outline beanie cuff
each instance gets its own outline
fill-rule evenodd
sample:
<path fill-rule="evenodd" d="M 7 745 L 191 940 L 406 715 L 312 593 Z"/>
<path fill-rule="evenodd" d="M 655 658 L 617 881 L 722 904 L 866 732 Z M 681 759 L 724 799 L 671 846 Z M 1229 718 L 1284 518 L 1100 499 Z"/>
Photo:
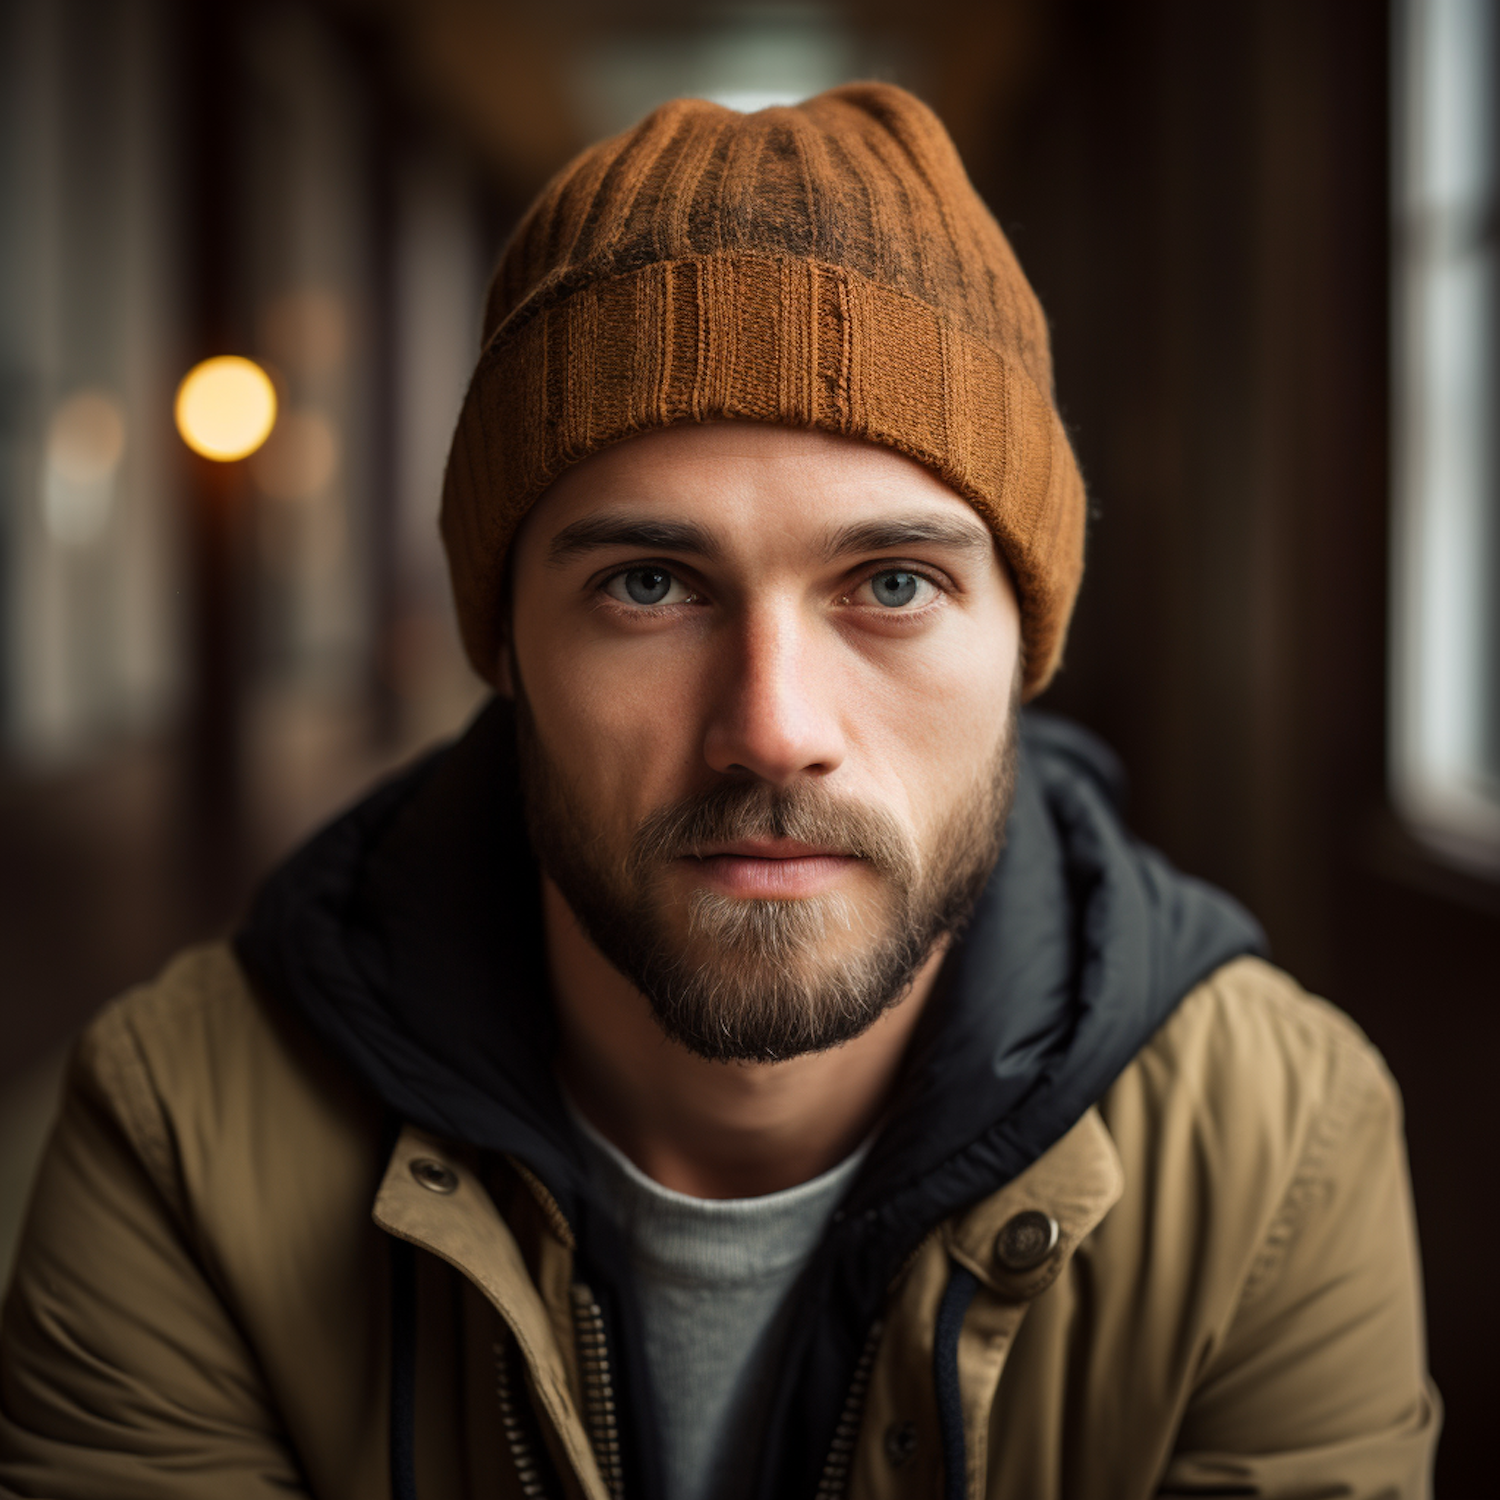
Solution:
<path fill-rule="evenodd" d="M 608 279 L 543 286 L 499 328 L 480 360 L 461 412 L 445 478 L 442 521 L 465 648 L 476 672 L 493 682 L 505 633 L 501 612 L 506 553 L 522 516 L 558 475 L 590 454 L 635 434 L 679 423 L 736 419 L 818 429 L 888 445 L 924 465 L 969 502 L 993 530 L 1016 586 L 1021 606 L 1026 698 L 1040 692 L 1055 671 L 1082 569 L 1084 509 L 1081 478 L 1052 404 L 1021 367 L 917 298 L 840 267 L 804 259 L 740 253 L 656 262 Z"/>

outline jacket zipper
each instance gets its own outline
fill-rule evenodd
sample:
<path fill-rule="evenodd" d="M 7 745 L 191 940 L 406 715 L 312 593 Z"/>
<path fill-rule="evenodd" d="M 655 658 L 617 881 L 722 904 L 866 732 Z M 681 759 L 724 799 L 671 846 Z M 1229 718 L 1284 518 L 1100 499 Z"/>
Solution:
<path fill-rule="evenodd" d="M 576 1339 L 583 1386 L 585 1416 L 590 1440 L 609 1500 L 623 1500 L 624 1487 L 616 1405 L 604 1319 L 601 1307 L 587 1286 L 576 1283 L 571 1288 Z"/>
<path fill-rule="evenodd" d="M 875 1359 L 884 1325 L 881 1319 L 872 1324 L 858 1360 L 814 1500 L 839 1500 L 846 1489 Z M 935 1231 L 929 1232 L 908 1254 L 889 1284 L 888 1291 L 894 1291 Z"/>
<path fill-rule="evenodd" d="M 837 1500 L 844 1495 L 852 1465 L 853 1455 L 867 1397 L 873 1367 L 883 1327 L 882 1320 L 872 1325 L 858 1360 L 816 1493 L 816 1500 Z"/>
<path fill-rule="evenodd" d="M 624 1500 L 624 1483 L 612 1373 L 602 1309 L 587 1285 L 573 1284 L 571 1291 L 588 1434 L 609 1500 Z M 840 1500 L 846 1489 L 884 1321 L 877 1321 L 871 1326 L 855 1368 L 816 1493 L 816 1500 Z M 512 1386 L 507 1343 L 494 1343 L 497 1395 L 503 1427 L 525 1500 L 545 1500 L 546 1491 L 533 1439 Z"/>
<path fill-rule="evenodd" d="M 531 1427 L 527 1419 L 529 1412 L 524 1396 L 518 1397 L 512 1385 L 508 1340 L 498 1340 L 493 1345 L 497 1397 L 502 1426 L 515 1467 L 522 1496 L 527 1500 L 545 1500 L 546 1489 Z"/>

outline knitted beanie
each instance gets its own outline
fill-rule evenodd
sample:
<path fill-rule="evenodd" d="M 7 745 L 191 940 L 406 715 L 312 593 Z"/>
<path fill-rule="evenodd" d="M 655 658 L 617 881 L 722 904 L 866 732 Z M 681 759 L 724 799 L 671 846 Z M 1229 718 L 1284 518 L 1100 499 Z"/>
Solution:
<path fill-rule="evenodd" d="M 995 534 L 1020 596 L 1026 697 L 1040 691 L 1055 671 L 1081 575 L 1085 510 L 1083 483 L 1055 408 L 1046 321 L 1007 241 L 969 182 L 950 138 L 928 107 L 895 86 L 865 82 L 748 115 L 694 99 L 666 103 L 628 132 L 588 149 L 556 176 L 521 222 L 504 252 L 487 297 L 482 354 L 461 411 L 446 471 L 441 522 L 465 647 L 477 672 L 493 681 L 503 638 L 502 600 L 506 551 L 524 513 L 565 468 L 629 435 L 682 422 L 739 419 L 826 430 L 884 444 L 922 463 L 973 506 Z"/>

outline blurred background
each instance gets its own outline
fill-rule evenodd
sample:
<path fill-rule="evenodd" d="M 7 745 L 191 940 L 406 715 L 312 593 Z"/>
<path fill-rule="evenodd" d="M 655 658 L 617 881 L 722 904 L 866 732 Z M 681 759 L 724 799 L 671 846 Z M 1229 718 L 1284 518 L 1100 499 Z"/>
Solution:
<path fill-rule="evenodd" d="M 227 929 L 260 871 L 379 773 L 461 726 L 481 695 L 459 654 L 434 523 L 446 443 L 474 359 L 484 278 L 520 209 L 572 151 L 678 93 L 755 109 L 863 75 L 899 80 L 937 107 L 1028 270 L 1053 320 L 1058 389 L 1094 499 L 1089 571 L 1063 675 L 1045 702 L 1101 731 L 1130 768 L 1133 825 L 1181 864 L 1229 888 L 1264 919 L 1279 961 L 1348 1010 L 1383 1049 L 1404 1091 L 1428 1281 L 1433 1366 L 1449 1407 L 1439 1492 L 1478 1495 L 1493 1483 L 1488 1442 L 1500 1294 L 1483 1214 L 1500 996 L 1500 522 L 1495 459 L 1497 0 L 813 0 L 738 4 L 649 0 L 4 0 L 0 24 L 0 1268 L 5 1264 L 69 1039 L 97 1006 L 190 940 Z M 278 412 L 268 440 L 248 458 L 217 463 L 189 451 L 173 424 L 177 384 L 200 359 L 249 356 L 271 376 Z"/>

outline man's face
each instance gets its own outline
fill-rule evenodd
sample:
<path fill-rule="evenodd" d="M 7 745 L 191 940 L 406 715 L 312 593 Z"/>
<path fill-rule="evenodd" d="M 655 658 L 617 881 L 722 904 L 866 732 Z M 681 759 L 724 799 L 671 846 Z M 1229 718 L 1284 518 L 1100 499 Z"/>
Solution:
<path fill-rule="evenodd" d="M 597 947 L 645 994 L 668 1034 L 705 1057 L 764 1061 L 827 1048 L 859 1034 L 902 994 L 937 942 L 964 918 L 997 856 L 1010 789 L 1019 637 L 1018 607 L 987 527 L 966 503 L 921 466 L 889 449 L 822 433 L 743 422 L 655 430 L 604 450 L 564 473 L 529 513 L 514 543 L 512 641 L 501 675 L 517 696 L 524 794 L 536 853 Z"/>

